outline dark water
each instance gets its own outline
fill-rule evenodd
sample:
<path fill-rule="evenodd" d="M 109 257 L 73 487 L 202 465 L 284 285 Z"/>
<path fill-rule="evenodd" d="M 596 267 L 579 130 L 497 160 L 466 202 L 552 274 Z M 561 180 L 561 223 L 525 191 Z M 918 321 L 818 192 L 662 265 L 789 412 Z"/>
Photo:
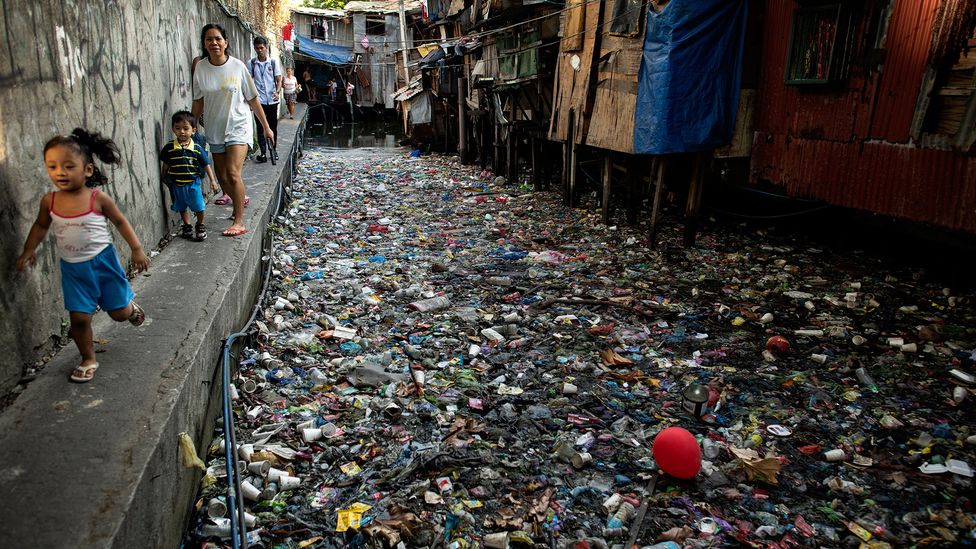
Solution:
<path fill-rule="evenodd" d="M 401 148 L 399 143 L 404 137 L 398 120 L 369 120 L 353 123 L 346 121 L 336 123 L 329 120 L 310 118 L 305 135 L 306 147 L 349 148 Z"/>

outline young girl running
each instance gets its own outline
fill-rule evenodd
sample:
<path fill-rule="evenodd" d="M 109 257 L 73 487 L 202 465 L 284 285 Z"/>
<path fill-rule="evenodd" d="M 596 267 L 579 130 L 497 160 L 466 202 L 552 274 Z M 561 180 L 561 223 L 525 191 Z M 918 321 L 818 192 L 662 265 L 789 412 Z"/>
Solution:
<path fill-rule="evenodd" d="M 57 136 L 48 141 L 44 148 L 44 158 L 48 175 L 57 190 L 43 196 L 38 216 L 31 229 L 17 263 L 18 271 L 36 264 L 35 250 L 53 225 L 57 249 L 61 258 L 62 286 L 66 308 L 69 312 L 71 325 L 70 333 L 81 355 L 81 363 L 71 373 L 70 380 L 78 382 L 90 381 L 98 367 L 93 346 L 92 320 L 98 305 L 116 322 L 128 321 L 137 327 L 144 322 L 145 312 L 133 300 L 134 295 L 115 251 L 106 219 L 111 220 L 130 247 L 132 263 L 137 272 L 148 269 L 149 262 L 133 229 L 112 199 L 94 187 L 107 183 L 107 178 L 93 163 L 95 157 L 108 164 L 120 164 L 119 151 L 110 139 L 77 127 L 70 136 Z"/>

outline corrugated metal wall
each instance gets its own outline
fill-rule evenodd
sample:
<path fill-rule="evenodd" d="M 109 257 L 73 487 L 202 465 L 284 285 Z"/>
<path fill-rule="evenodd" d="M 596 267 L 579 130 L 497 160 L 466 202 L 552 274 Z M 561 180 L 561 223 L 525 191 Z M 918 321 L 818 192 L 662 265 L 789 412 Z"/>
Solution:
<path fill-rule="evenodd" d="M 845 85 L 831 89 L 785 86 L 784 76 L 792 17 L 796 4 L 791 0 L 768 0 L 764 28 L 763 68 L 759 94 L 759 107 L 752 159 L 752 178 L 783 185 L 791 195 L 819 198 L 840 206 L 857 208 L 976 233 L 976 160 L 956 152 L 917 148 L 909 141 L 909 131 L 932 40 L 932 22 L 940 0 L 895 0 L 885 43 L 886 55 L 880 71 L 856 60 Z M 857 44 L 874 45 L 864 16 L 856 25 Z M 864 1 L 866 15 L 878 7 L 879 1 Z M 854 59 L 864 59 L 864 47 Z"/>

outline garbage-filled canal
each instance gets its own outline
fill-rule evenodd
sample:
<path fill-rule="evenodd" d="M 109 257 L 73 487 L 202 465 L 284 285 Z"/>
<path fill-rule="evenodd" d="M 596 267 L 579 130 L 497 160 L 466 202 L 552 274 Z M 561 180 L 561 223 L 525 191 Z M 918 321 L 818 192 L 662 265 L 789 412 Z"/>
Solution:
<path fill-rule="evenodd" d="M 789 235 L 717 222 L 704 226 L 696 248 L 683 248 L 679 226 L 663 228 L 658 251 L 648 250 L 638 228 L 603 226 L 597 212 L 564 208 L 556 193 L 535 193 L 441 155 L 408 159 L 402 148 L 344 150 L 310 147 L 301 161 L 288 200 L 274 226 L 273 275 L 252 340 L 240 356 L 234 412 L 251 538 L 265 547 L 522 547 L 603 548 L 635 543 L 638 547 L 953 546 L 974 544 L 973 473 L 976 434 L 973 430 L 974 333 L 972 294 L 867 253 L 837 252 Z M 227 491 L 219 421 L 186 547 L 229 546 L 229 532 L 219 499 Z"/>

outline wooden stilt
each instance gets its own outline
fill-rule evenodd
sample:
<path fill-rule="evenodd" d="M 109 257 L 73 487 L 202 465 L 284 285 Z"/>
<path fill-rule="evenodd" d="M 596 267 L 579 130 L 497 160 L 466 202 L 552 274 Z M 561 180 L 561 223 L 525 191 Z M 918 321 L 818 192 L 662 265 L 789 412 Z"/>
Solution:
<path fill-rule="evenodd" d="M 627 163 L 626 196 L 626 214 L 627 224 L 632 225 L 636 225 L 639 220 L 639 214 L 642 198 L 641 186 L 642 180 L 641 172 L 640 168 L 642 164 L 641 158 L 635 155 L 629 155 Z"/>
<path fill-rule="evenodd" d="M 686 205 L 686 213 L 684 237 L 684 245 L 689 247 L 694 246 L 700 217 L 700 210 L 702 190 L 707 160 L 706 153 L 697 153 L 694 158 L 693 173 L 689 189 L 688 197 Z"/>
<path fill-rule="evenodd" d="M 571 139 L 570 144 L 569 188 L 570 186 L 569 203 L 569 207 L 575 207 L 578 205 L 577 186 L 577 174 L 578 170 L 577 149 L 577 145 L 574 139 Z"/>
<path fill-rule="evenodd" d="M 466 101 L 467 93 L 467 78 L 463 77 L 458 77 L 458 150 L 461 163 L 465 165 L 468 161 L 468 138 L 467 115 L 467 105 Z"/>
<path fill-rule="evenodd" d="M 610 224 L 611 214 L 610 202 L 612 181 L 613 161 L 612 153 L 608 151 L 604 154 L 602 173 L 602 197 L 601 202 L 603 223 L 608 225 Z"/>
<path fill-rule="evenodd" d="M 654 195 L 651 208 L 649 227 L 649 242 L 652 249 L 655 247 L 657 230 L 658 216 L 662 191 L 664 183 L 665 160 L 662 156 L 655 158 L 656 167 L 654 180 L 655 184 Z"/>
<path fill-rule="evenodd" d="M 541 156 L 540 150 L 541 143 L 541 139 L 534 135 L 531 139 L 531 153 L 532 173 L 533 187 L 534 191 L 543 191 Z"/>

